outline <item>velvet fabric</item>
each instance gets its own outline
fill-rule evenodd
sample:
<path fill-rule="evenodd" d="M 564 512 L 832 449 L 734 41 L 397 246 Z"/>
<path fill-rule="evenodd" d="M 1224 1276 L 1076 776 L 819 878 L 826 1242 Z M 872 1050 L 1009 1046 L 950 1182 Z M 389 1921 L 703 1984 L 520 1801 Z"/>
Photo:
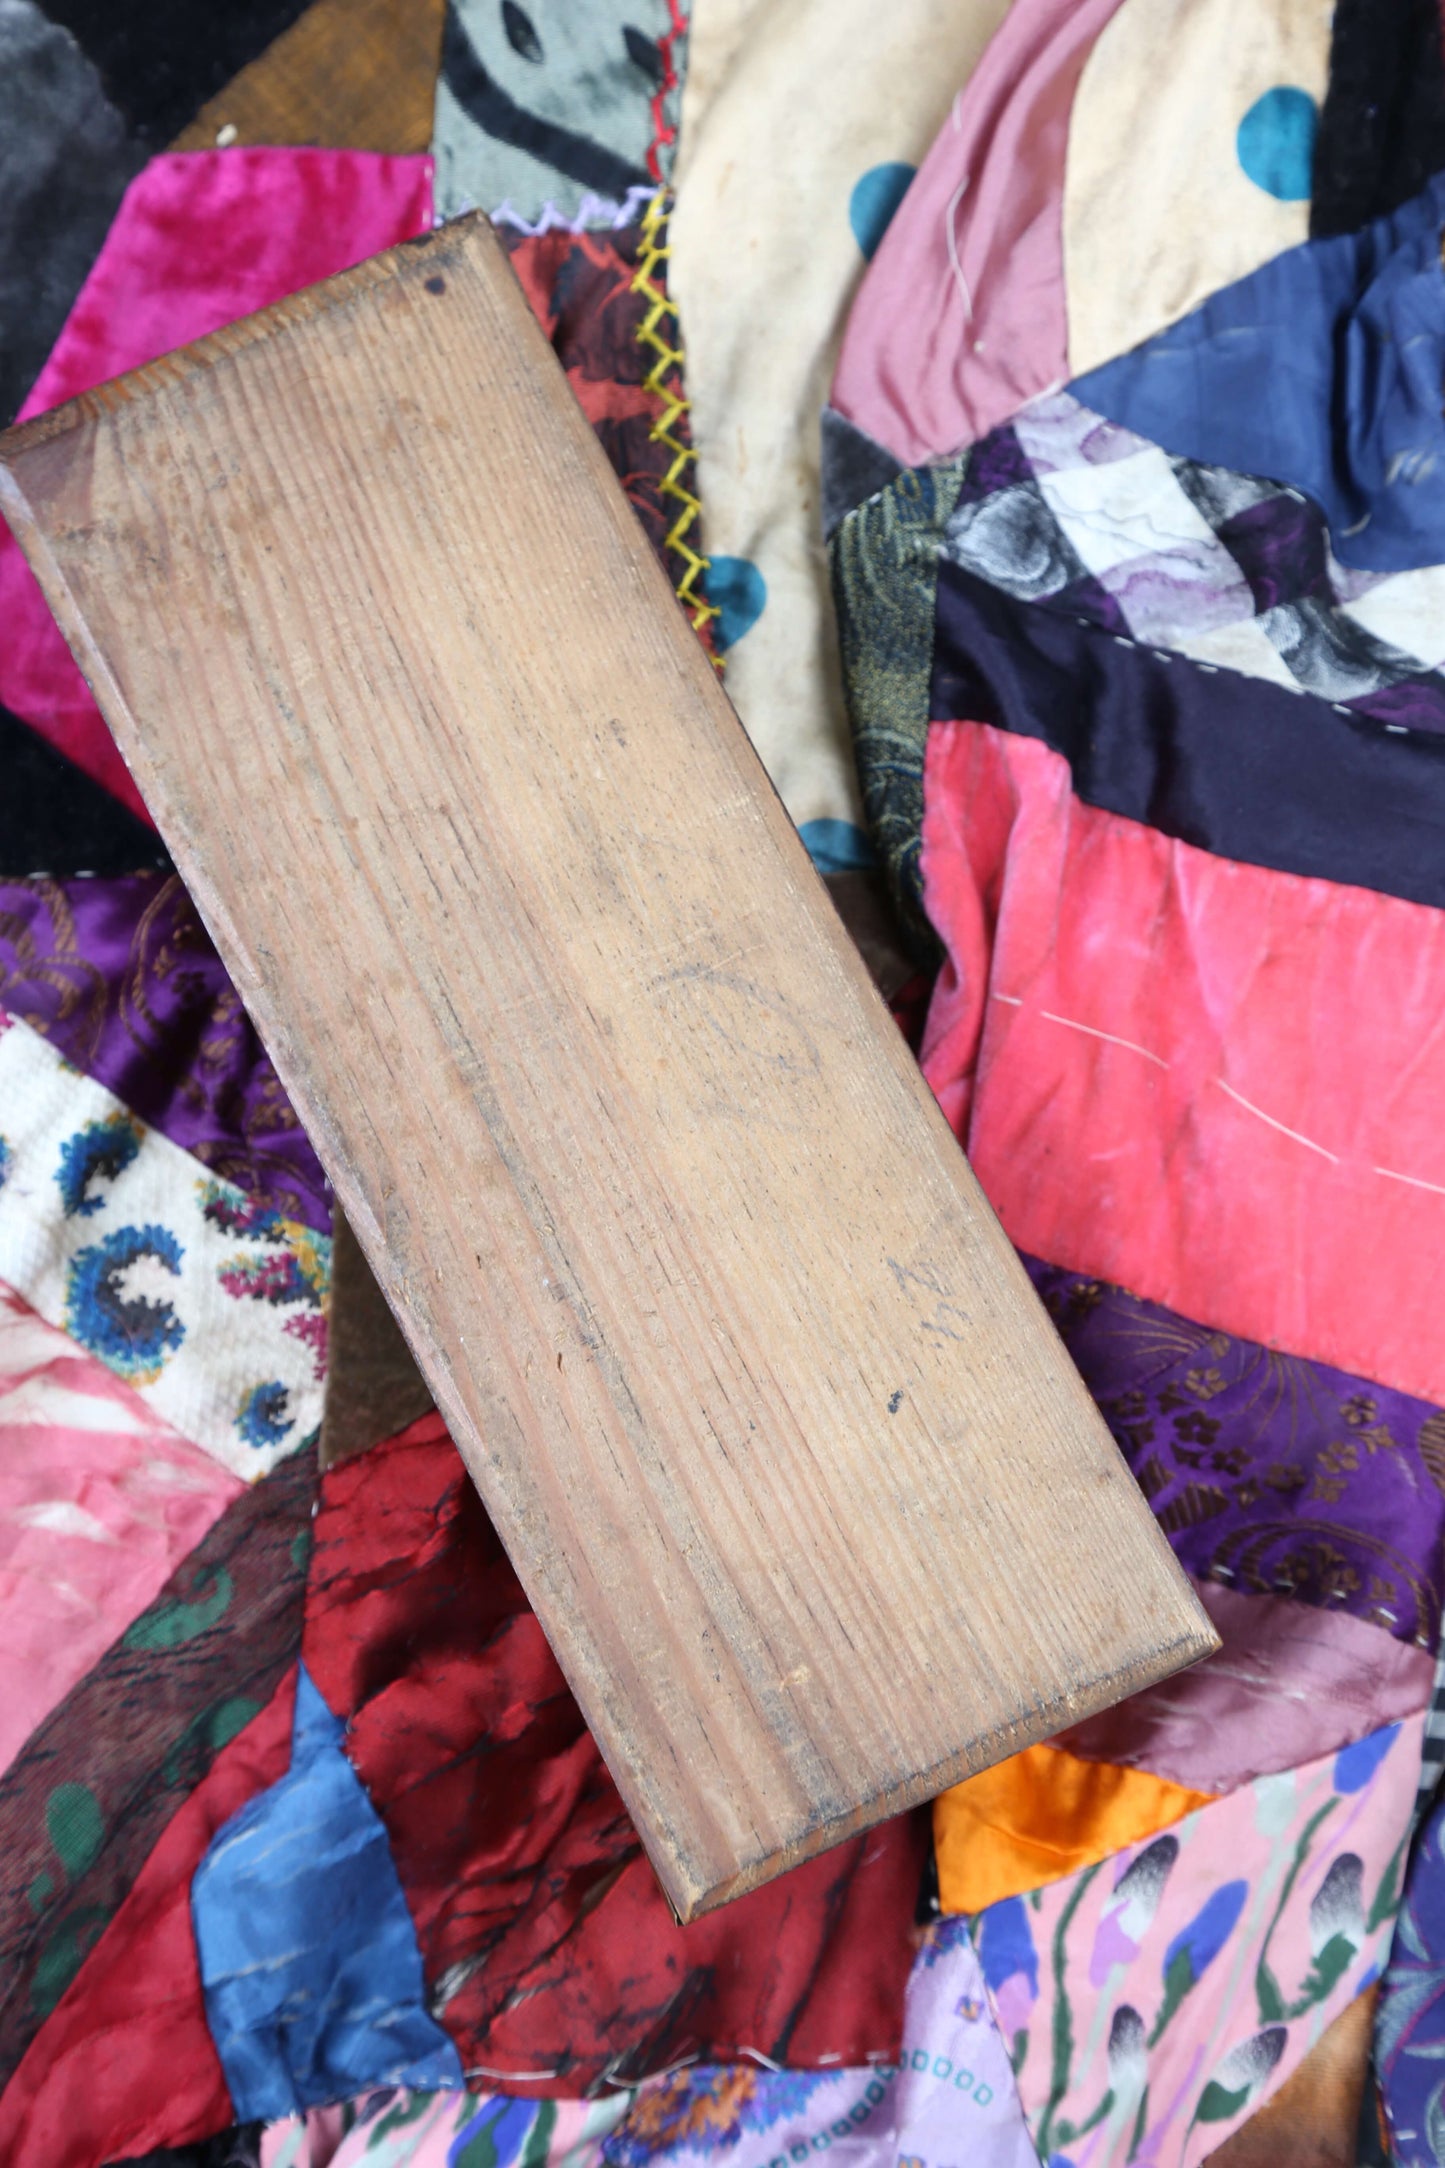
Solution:
<path fill-rule="evenodd" d="M 923 852 L 928 910 L 949 951 L 930 1017 L 922 1064 L 1005 1227 L 1017 1244 L 1083 1274 L 1114 1281 L 1200 1322 L 1433 1400 L 1445 1397 L 1445 1343 L 1430 1263 L 1445 1235 L 1445 1161 L 1438 1114 L 1445 1088 L 1445 921 L 1436 910 L 1332 882 L 1304 880 L 1223 859 L 1075 799 L 1067 763 L 1040 742 L 965 721 L 934 725 L 928 740 Z"/>
<path fill-rule="evenodd" d="M 1445 65 L 1439 0 L 1334 0 L 1329 79 L 1315 142 L 1310 230 L 1315 239 L 1352 232 L 1414 197 L 1433 173 L 1445 168 Z"/>
<path fill-rule="evenodd" d="M 53 876 L 96 875 L 112 877 L 146 869 L 170 871 L 172 860 L 153 826 L 70 761 L 21 719 L 0 705 L 0 769 L 7 785 L 0 797 L 0 880 L 43 873 Z"/>
<path fill-rule="evenodd" d="M 98 71 L 135 135 L 157 150 L 173 139 L 207 100 L 286 29 L 302 11 L 307 0 L 210 0 L 200 9 L 187 0 L 148 0 L 144 7 L 113 5 L 110 0 L 45 0 L 49 16 L 71 33 Z"/>
<path fill-rule="evenodd" d="M 132 182 L 56 346 L 21 411 L 27 418 L 431 227 L 431 161 L 350 151 L 239 149 L 158 156 Z M 0 526 L 0 619 L 7 631 L 0 653 L 0 701 L 144 819 L 144 805 L 9 530 Z"/>
<path fill-rule="evenodd" d="M 12 421 L 65 320 L 126 188 L 144 154 L 109 97 L 96 67 L 53 18 L 32 0 L 0 0 L 0 427 Z"/>

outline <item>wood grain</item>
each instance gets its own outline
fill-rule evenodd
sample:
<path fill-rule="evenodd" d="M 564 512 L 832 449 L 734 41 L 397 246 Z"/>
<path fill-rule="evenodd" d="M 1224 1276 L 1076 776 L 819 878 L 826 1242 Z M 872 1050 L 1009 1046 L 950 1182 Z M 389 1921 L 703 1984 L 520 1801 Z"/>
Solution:
<path fill-rule="evenodd" d="M 177 150 L 210 150 L 225 130 L 227 144 L 311 146 L 402 154 L 425 153 L 430 143 L 443 28 L 444 0 L 314 0 L 303 15 L 202 108 L 170 148 Z"/>
<path fill-rule="evenodd" d="M 1212 1650 L 1216 1641 L 825 895 L 482 219 L 397 250 L 0 439 L 0 497 L 313 1138 L 584 1709 L 676 1912 L 684 1919 Z"/>

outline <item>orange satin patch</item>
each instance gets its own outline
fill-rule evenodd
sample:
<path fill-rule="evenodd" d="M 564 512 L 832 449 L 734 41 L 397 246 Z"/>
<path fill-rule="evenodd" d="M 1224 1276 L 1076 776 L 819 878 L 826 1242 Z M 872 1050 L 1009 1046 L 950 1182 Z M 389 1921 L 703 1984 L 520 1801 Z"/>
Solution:
<path fill-rule="evenodd" d="M 1002 1899 L 1038 1888 L 1150 1837 L 1211 1802 L 1216 1795 L 1194 1791 L 1146 1771 L 1083 1760 L 1058 1748 L 1042 1745 L 1030 1747 L 943 1793 L 934 1803 L 934 1835 L 942 1912 L 972 1914 Z"/>

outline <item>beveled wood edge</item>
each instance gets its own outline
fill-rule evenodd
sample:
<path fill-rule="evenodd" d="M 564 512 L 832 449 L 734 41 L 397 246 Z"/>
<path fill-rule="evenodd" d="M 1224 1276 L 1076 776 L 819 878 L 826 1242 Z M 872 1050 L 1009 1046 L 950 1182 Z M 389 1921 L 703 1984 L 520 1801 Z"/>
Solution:
<path fill-rule="evenodd" d="M 475 210 L 426 233 L 399 242 L 349 268 L 308 285 L 233 322 L 76 395 L 44 413 L 0 431 L 0 467 L 150 391 L 182 381 L 270 336 L 278 326 L 303 321 L 349 304 L 352 298 L 398 278 L 415 251 L 434 251 L 445 256 L 457 242 L 484 228 L 504 262 L 508 256 L 485 213 Z"/>

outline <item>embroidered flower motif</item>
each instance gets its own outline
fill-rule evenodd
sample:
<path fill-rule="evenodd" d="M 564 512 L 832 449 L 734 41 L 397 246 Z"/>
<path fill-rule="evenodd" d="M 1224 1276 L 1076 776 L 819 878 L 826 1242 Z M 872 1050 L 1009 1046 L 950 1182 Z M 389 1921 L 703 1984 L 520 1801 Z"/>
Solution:
<path fill-rule="evenodd" d="M 121 1110 L 87 1124 L 63 1143 L 56 1176 L 66 1217 L 89 1217 L 100 1211 L 106 1200 L 103 1192 L 92 1191 L 93 1183 L 113 1183 L 137 1157 L 144 1135 L 143 1127 L 127 1111 Z"/>
<path fill-rule="evenodd" d="M 286 1386 L 276 1380 L 256 1385 L 244 1396 L 237 1414 L 236 1428 L 244 1443 L 258 1450 L 268 1450 L 283 1442 L 293 1427 L 293 1419 L 289 1411 L 290 1397 Z"/>
<path fill-rule="evenodd" d="M 150 1223 L 142 1227 L 123 1227 L 74 1255 L 69 1264 L 64 1322 L 66 1331 L 132 1383 L 152 1383 L 185 1337 L 185 1328 L 171 1304 L 153 1291 L 158 1274 L 179 1278 L 184 1252 L 176 1237 L 164 1228 Z"/>

